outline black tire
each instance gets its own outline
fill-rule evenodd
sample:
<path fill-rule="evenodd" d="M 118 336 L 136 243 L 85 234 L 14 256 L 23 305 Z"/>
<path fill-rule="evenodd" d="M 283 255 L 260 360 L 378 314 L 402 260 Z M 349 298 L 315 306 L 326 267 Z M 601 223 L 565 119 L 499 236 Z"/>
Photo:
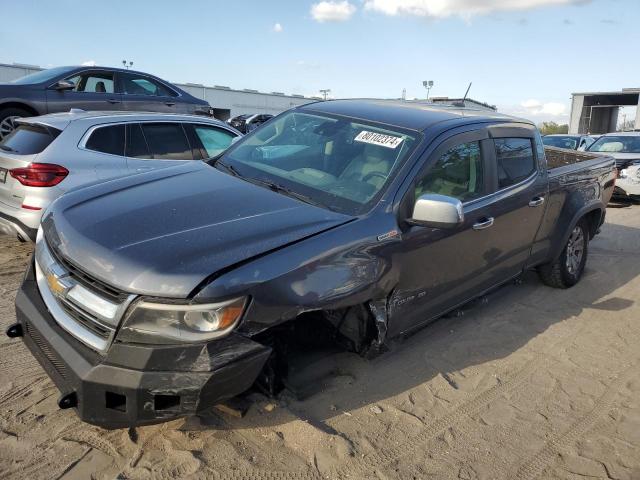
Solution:
<path fill-rule="evenodd" d="M 543 283 L 551 287 L 564 289 L 569 288 L 577 284 L 580 280 L 583 274 L 587 259 L 588 253 L 589 231 L 589 225 L 587 219 L 582 218 L 573 229 L 559 258 L 553 262 L 538 267 L 538 273 Z M 583 238 L 581 246 L 577 237 Z M 579 258 L 577 258 L 578 250 L 580 250 L 579 254 Z"/>
<path fill-rule="evenodd" d="M 0 140 L 10 133 L 12 132 L 12 127 L 10 130 L 11 123 L 12 123 L 11 119 L 26 117 L 30 117 L 34 115 L 26 110 L 18 108 L 11 107 L 9 108 L 0 109 Z"/>

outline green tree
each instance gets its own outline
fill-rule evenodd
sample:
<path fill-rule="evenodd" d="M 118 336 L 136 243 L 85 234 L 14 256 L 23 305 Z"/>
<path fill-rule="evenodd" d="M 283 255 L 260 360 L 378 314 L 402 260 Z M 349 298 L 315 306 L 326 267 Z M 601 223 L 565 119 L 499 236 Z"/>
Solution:
<path fill-rule="evenodd" d="M 548 122 L 543 122 L 540 126 L 539 124 L 539 129 L 542 135 L 557 134 L 568 134 L 568 124 L 564 124 L 560 125 L 552 121 Z"/>

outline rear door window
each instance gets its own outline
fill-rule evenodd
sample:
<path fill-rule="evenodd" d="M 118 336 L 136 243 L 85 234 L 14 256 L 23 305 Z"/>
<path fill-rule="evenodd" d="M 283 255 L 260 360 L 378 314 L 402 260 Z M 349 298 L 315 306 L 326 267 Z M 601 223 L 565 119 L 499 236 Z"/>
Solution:
<path fill-rule="evenodd" d="M 498 187 L 501 189 L 514 185 L 528 178 L 536 169 L 536 164 L 531 138 L 495 138 L 495 144 L 498 179 Z"/>
<path fill-rule="evenodd" d="M 198 125 L 193 125 L 196 135 L 202 144 L 206 152 L 207 157 L 213 157 L 223 152 L 230 146 L 233 139 L 236 135 L 232 134 L 231 132 L 213 127 Z"/>
<path fill-rule="evenodd" d="M 61 131 L 53 128 L 49 128 L 38 125 L 20 125 L 0 142 L 0 150 L 19 155 L 26 155 L 39 154 L 50 145 L 61 132 Z"/>
<path fill-rule="evenodd" d="M 100 127 L 94 130 L 84 146 L 88 149 L 95 151 L 114 155 L 123 156 L 125 149 L 125 125 L 113 125 L 111 126 Z"/>
<path fill-rule="evenodd" d="M 152 158 L 150 151 L 140 125 L 136 123 L 127 125 L 126 146 L 125 155 L 130 158 L 148 159 Z"/>
<path fill-rule="evenodd" d="M 181 124 L 177 123 L 145 123 L 141 124 L 144 135 L 151 154 L 153 159 L 174 160 L 193 160 L 193 154 L 189 143 L 187 137 Z"/>
<path fill-rule="evenodd" d="M 141 75 L 130 73 L 120 73 L 120 77 L 122 85 L 123 93 L 131 95 L 165 96 L 176 97 L 177 93 L 161 83 L 151 78 Z"/>

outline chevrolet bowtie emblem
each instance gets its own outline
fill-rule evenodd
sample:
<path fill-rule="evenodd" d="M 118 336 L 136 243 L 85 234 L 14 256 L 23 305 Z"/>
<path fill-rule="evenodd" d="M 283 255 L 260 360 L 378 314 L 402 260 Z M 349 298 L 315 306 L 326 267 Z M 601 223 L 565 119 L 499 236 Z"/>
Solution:
<path fill-rule="evenodd" d="M 60 295 L 64 293 L 66 289 L 66 287 L 55 274 L 49 272 L 46 276 L 47 282 L 51 291 L 56 295 Z"/>

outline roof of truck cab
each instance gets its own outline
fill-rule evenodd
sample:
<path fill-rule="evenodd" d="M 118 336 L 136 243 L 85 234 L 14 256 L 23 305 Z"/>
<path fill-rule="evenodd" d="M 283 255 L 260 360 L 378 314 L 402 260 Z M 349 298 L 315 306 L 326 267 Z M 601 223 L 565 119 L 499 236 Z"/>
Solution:
<path fill-rule="evenodd" d="M 440 105 L 394 100 L 357 99 L 315 102 L 298 107 L 298 110 L 338 115 L 419 131 L 423 131 L 439 123 L 447 122 L 452 125 L 482 122 L 503 121 L 512 121 L 531 124 L 529 121 L 486 110 L 444 105 Z"/>
<path fill-rule="evenodd" d="M 96 124 L 124 121 L 200 121 L 214 124 L 225 125 L 223 121 L 201 115 L 152 112 L 126 111 L 95 111 L 73 110 L 72 111 L 42 115 L 43 116 L 24 118 L 20 119 L 20 123 L 32 123 L 44 125 L 58 129 L 63 130 L 72 122 L 83 120 Z"/>

